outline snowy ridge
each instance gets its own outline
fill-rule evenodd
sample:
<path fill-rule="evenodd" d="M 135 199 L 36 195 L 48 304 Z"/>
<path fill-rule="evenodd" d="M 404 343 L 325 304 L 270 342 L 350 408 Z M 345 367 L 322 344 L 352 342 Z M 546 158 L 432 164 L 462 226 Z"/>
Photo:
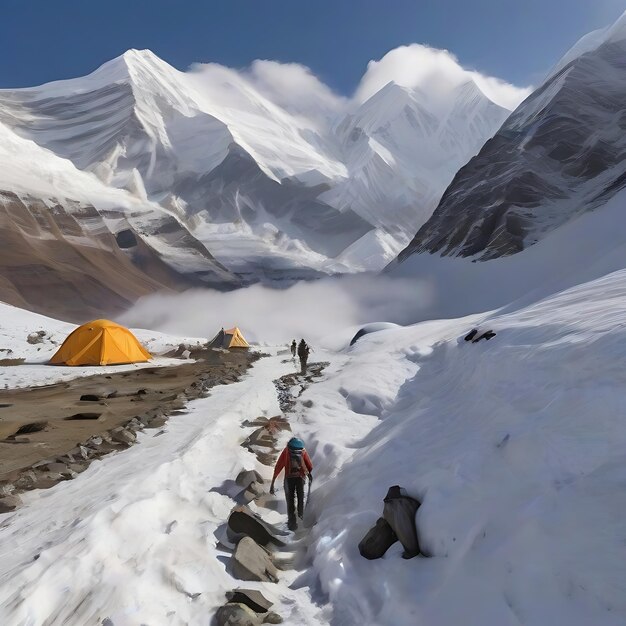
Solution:
<path fill-rule="evenodd" d="M 126 308 L 139 296 L 163 289 L 175 289 L 202 284 L 224 287 L 238 284 L 238 279 L 217 262 L 203 245 L 189 232 L 175 212 L 149 200 L 105 184 L 92 173 L 80 170 L 70 161 L 28 139 L 20 137 L 0 121 L 0 231 L 4 245 L 0 257 L 0 297 L 15 304 L 75 320 L 117 312 Z M 46 299 L 41 298 L 40 287 L 49 290 Z M 58 286 L 49 291 L 50 283 Z"/>
<path fill-rule="evenodd" d="M 276 103 L 243 74 L 214 64 L 196 66 L 187 72 L 180 72 L 147 50 L 130 50 L 85 77 L 59 81 L 28 89 L 0 90 L 0 121 L 13 131 L 71 162 L 79 169 L 94 173 L 106 186 L 125 190 L 141 201 L 157 204 L 171 212 L 227 266 L 253 280 L 263 264 L 292 274 L 379 269 L 392 259 L 431 213 L 439 197 L 457 169 L 493 134 L 508 112 L 490 101 L 473 82 L 444 84 L 440 96 L 390 84 L 363 103 L 322 118 L 278 104 L 281 94 L 274 94 Z M 366 244 L 384 239 L 387 244 L 369 249 Z M 333 259 L 357 243 L 338 263 Z M 235 247 L 244 257 L 231 256 Z M 442 109 L 440 101 L 453 102 Z"/>
<path fill-rule="evenodd" d="M 351 207 L 369 221 L 401 238 L 412 233 L 430 216 L 441 194 L 458 168 L 468 160 L 510 113 L 487 99 L 472 80 L 452 89 L 454 96 L 445 98 L 445 106 L 436 98 L 424 92 L 389 83 L 340 123 L 337 130 L 346 154 L 349 176 L 345 183 L 334 188 L 322 197 L 331 203 L 343 207 Z"/>
<path fill-rule="evenodd" d="M 546 81 L 513 112 L 493 138 L 484 145 L 479 154 L 457 173 L 430 219 L 400 256 L 401 261 L 416 252 L 427 252 L 453 256 L 475 256 L 484 260 L 519 252 L 582 213 L 602 206 L 626 185 L 626 173 L 623 108 L 626 79 L 626 40 L 624 15 L 614 26 L 587 38 L 569 52 Z"/>

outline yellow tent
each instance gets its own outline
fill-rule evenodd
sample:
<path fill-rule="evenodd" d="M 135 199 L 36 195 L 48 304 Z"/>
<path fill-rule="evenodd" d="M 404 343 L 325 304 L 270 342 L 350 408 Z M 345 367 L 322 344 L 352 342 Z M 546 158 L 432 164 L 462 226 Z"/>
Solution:
<path fill-rule="evenodd" d="M 224 349 L 235 348 L 248 348 L 249 344 L 243 336 L 238 327 L 235 327 L 227 330 L 220 330 L 218 334 L 213 339 L 209 344 L 209 348 L 220 348 Z"/>
<path fill-rule="evenodd" d="M 128 329 L 111 321 L 100 319 L 85 324 L 77 328 L 68 336 L 59 349 L 50 360 L 50 364 L 75 366 L 80 365 L 100 365 L 123 364 L 149 361 L 151 356 Z"/>
<path fill-rule="evenodd" d="M 230 341 L 227 347 L 230 348 L 236 347 L 241 348 L 248 348 L 249 344 L 243 336 L 238 326 L 233 328 L 225 331 L 226 338 L 230 337 Z"/>

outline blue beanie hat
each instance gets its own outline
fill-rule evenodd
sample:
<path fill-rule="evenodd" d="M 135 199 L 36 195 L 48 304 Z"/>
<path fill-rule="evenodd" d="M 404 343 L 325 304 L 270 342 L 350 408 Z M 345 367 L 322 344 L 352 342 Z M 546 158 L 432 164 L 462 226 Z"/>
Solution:
<path fill-rule="evenodd" d="M 288 444 L 287 444 L 290 449 L 296 450 L 300 450 L 304 449 L 304 444 L 302 440 L 296 437 L 294 437 L 289 440 Z"/>

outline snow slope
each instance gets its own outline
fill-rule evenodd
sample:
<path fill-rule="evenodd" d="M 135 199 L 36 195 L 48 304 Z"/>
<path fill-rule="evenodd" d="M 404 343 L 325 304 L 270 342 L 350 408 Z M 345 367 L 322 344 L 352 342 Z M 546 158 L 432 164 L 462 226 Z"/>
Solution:
<path fill-rule="evenodd" d="M 313 409 L 303 408 L 298 431 L 313 452 L 318 484 L 311 503 L 317 524 L 311 530 L 309 585 L 319 579 L 320 601 L 333 607 L 326 623 L 347 626 L 354 624 L 503 625 L 618 625 L 626 621 L 626 499 L 625 492 L 626 430 L 622 417 L 625 396 L 626 334 L 626 269 L 513 310 L 383 331 L 362 338 L 327 374 L 327 380 L 309 389 L 300 399 L 313 402 Z M 382 498 L 393 484 L 400 484 L 423 503 L 416 517 L 421 545 L 432 557 L 403 561 L 397 545 L 380 561 L 367 561 L 358 555 L 357 544 L 382 511 Z M 498 332 L 492 341 L 468 345 L 460 337 L 476 325 Z"/>
<path fill-rule="evenodd" d="M 24 359 L 24 363 L 19 365 L 0 366 L 0 388 L 28 387 L 48 384 L 94 374 L 94 367 L 82 367 L 48 366 L 48 361 L 68 335 L 75 329 L 75 325 L 60 321 L 0 302 L 0 359 Z M 201 340 L 197 338 L 177 337 L 148 330 L 133 329 L 133 333 L 155 358 L 146 363 L 98 367 L 98 373 L 107 373 L 146 367 L 179 364 L 180 360 L 161 357 L 159 355 L 178 347 L 181 343 L 194 344 Z M 41 343 L 32 344 L 27 341 L 28 336 L 39 331 L 46 331 Z"/>
<path fill-rule="evenodd" d="M 347 349 L 354 329 L 346 329 L 342 353 L 318 351 L 315 357 L 332 361 L 323 378 L 303 393 L 291 421 L 293 432 L 304 438 L 315 465 L 315 481 L 306 521 L 312 526 L 303 572 L 285 571 L 279 584 L 261 586 L 287 624 L 477 626 L 488 624 L 541 626 L 548 624 L 616 626 L 626 621 L 626 498 L 624 494 L 626 438 L 623 416 L 626 362 L 626 270 L 621 270 L 532 302 L 462 318 L 428 322 L 371 333 Z M 239 383 L 213 389 L 211 397 L 192 403 L 187 414 L 171 417 L 164 437 L 141 434 L 138 446 L 96 462 L 77 478 L 45 491 L 27 493 L 26 506 L 2 519 L 0 542 L 8 548 L 0 568 L 0 615 L 4 623 L 96 624 L 107 618 L 117 625 L 207 623 L 229 589 L 239 584 L 225 572 L 225 554 L 215 547 L 220 528 L 233 505 L 221 487 L 243 467 L 253 467 L 252 458 L 241 446 L 240 422 L 257 414 L 272 415 L 279 411 L 272 381 L 293 368 L 278 355 L 260 360 Z M 393 546 L 383 560 L 367 561 L 358 555 L 357 543 L 382 512 L 382 499 L 391 484 L 400 484 L 423 503 L 416 517 L 421 545 L 431 558 L 402 559 L 400 546 Z M 465 343 L 461 337 L 473 326 L 495 329 L 496 338 L 476 344 Z M 283 516 L 262 510 L 268 521 L 281 522 Z"/>

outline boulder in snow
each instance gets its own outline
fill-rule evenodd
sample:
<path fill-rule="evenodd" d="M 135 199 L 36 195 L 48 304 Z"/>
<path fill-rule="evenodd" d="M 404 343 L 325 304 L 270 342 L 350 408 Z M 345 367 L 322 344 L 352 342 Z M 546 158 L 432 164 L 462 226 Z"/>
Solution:
<path fill-rule="evenodd" d="M 0 513 L 5 513 L 10 512 L 14 510 L 21 505 L 21 500 L 18 495 L 11 494 L 0 497 Z"/>
<path fill-rule="evenodd" d="M 274 582 L 278 582 L 278 572 L 272 560 L 269 552 L 265 549 L 257 544 L 251 537 L 245 536 L 239 542 L 231 559 L 231 567 L 233 576 L 241 580 L 251 581 Z"/>
<path fill-rule="evenodd" d="M 246 506 L 236 506 L 232 510 L 227 523 L 227 533 L 230 540 L 234 541 L 238 538 L 245 536 L 252 538 L 259 545 L 266 546 L 271 543 L 280 546 L 286 545 L 276 537 L 282 533 L 277 528 L 263 521 L 260 517 L 256 515 Z"/>
<path fill-rule="evenodd" d="M 259 483 L 264 483 L 264 479 L 257 471 L 253 470 L 242 470 L 237 476 L 235 480 L 236 484 L 244 488 L 246 488 L 254 482 Z"/>
<path fill-rule="evenodd" d="M 44 339 L 46 335 L 46 331 L 41 330 L 36 332 L 30 333 L 27 337 L 27 342 L 32 345 L 43 343 Z"/>
<path fill-rule="evenodd" d="M 134 443 L 136 439 L 136 436 L 134 432 L 125 429 L 121 427 L 117 427 L 111 431 L 111 437 L 113 441 L 127 445 L 130 445 Z"/>
<path fill-rule="evenodd" d="M 262 623 L 262 619 L 254 611 L 244 604 L 240 603 L 234 603 L 231 602 L 219 608 L 216 615 L 216 618 L 218 626 L 258 626 Z"/>
<path fill-rule="evenodd" d="M 242 498 L 245 503 L 248 503 L 260 497 L 265 494 L 265 491 L 261 485 L 256 482 L 252 482 L 248 487 L 242 494 Z"/>
<path fill-rule="evenodd" d="M 261 592 L 257 590 L 241 588 L 238 588 L 232 591 L 227 592 L 226 596 L 229 602 L 234 603 L 239 603 L 244 604 L 257 613 L 266 613 L 272 607 L 273 603 L 263 596 Z"/>
<path fill-rule="evenodd" d="M 398 539 L 395 533 L 387 521 L 382 517 L 377 520 L 375 525 L 369 530 L 358 545 L 359 552 L 365 558 L 371 560 L 381 558 L 386 552 Z"/>

